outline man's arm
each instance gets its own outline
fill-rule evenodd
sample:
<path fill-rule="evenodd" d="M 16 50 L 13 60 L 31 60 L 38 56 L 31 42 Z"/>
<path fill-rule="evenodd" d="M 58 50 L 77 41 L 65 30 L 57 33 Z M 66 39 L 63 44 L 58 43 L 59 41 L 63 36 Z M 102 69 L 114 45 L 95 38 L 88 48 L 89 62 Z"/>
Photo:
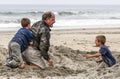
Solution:
<path fill-rule="evenodd" d="M 40 39 L 39 48 L 41 53 L 45 60 L 49 61 L 50 59 L 48 54 L 49 46 L 50 46 L 49 43 L 49 38 L 47 34 L 46 30 L 43 26 L 43 28 L 41 28 L 40 33 Z"/>
<path fill-rule="evenodd" d="M 101 56 L 101 53 L 96 53 L 94 54 L 86 54 L 85 57 L 88 58 L 97 57 Z"/>
<path fill-rule="evenodd" d="M 50 58 L 48 54 L 48 51 L 50 46 L 49 42 L 50 36 L 46 34 L 48 34 L 45 29 L 46 28 L 42 28 L 41 31 L 41 36 L 39 48 L 41 52 L 41 53 L 45 60 L 47 60 L 50 66 L 53 66 L 53 62 Z"/>

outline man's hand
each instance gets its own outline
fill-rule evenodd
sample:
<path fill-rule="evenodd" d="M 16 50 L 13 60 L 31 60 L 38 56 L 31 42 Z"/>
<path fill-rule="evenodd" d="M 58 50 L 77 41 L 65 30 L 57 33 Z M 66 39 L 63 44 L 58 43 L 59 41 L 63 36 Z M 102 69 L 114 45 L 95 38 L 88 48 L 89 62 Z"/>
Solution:
<path fill-rule="evenodd" d="M 53 61 L 50 59 L 48 62 L 49 66 L 53 66 Z"/>
<path fill-rule="evenodd" d="M 90 54 L 86 54 L 85 57 L 87 58 L 91 58 L 93 56 Z"/>

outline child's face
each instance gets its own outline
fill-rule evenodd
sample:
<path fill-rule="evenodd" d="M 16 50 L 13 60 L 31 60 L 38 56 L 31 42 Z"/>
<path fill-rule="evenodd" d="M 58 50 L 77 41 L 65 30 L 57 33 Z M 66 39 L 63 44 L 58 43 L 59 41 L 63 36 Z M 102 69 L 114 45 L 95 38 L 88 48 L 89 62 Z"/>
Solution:
<path fill-rule="evenodd" d="M 100 43 L 96 38 L 95 42 L 96 46 L 100 46 L 101 45 L 101 41 Z"/>

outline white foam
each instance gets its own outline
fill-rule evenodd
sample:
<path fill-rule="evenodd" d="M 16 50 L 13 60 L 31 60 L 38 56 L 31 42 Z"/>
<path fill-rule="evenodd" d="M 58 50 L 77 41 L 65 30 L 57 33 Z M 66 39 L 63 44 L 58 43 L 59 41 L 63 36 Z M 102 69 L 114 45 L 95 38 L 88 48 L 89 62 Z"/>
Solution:
<path fill-rule="evenodd" d="M 67 28 L 113 28 L 111 27 L 116 28 L 120 27 L 120 20 L 109 20 L 111 19 L 106 20 L 100 19 L 102 20 L 98 19 L 100 20 L 96 19 L 88 19 L 82 20 L 76 19 L 74 20 L 60 20 L 56 21 L 55 25 L 54 23 L 54 28 L 58 28 L 62 29 Z"/>
<path fill-rule="evenodd" d="M 19 29 L 20 28 L 20 24 L 12 23 L 8 23 L 4 24 L 0 24 L 0 31 L 15 31 Z"/>
<path fill-rule="evenodd" d="M 67 20 L 63 19 L 65 20 L 56 20 L 56 23 L 55 23 L 53 28 L 51 29 L 69 29 L 84 28 L 120 28 L 120 20 L 106 19 L 83 19 L 85 20 L 77 19 L 70 19 L 72 20 L 68 19 Z M 0 31 L 12 31 L 17 30 L 22 26 L 18 23 L 1 23 L 0 26 Z M 37 21 L 35 19 L 33 22 L 33 19 L 31 25 L 35 22 Z"/>

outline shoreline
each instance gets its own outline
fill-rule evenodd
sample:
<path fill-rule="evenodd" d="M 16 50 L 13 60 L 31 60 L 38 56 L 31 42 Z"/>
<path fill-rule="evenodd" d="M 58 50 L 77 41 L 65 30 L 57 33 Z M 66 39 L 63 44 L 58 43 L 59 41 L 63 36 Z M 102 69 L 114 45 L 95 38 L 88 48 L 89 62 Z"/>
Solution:
<path fill-rule="evenodd" d="M 106 33 L 110 32 L 114 33 L 118 32 L 119 35 L 120 31 L 120 28 L 91 28 L 83 29 L 79 28 L 81 29 L 52 29 L 51 33 L 52 31 L 53 33 L 56 32 L 56 33 L 59 32 L 59 33 L 62 32 L 60 33 L 64 32 L 62 33 L 67 32 L 65 33 L 69 32 L 67 33 L 72 32 L 76 32 L 77 34 L 77 32 L 81 33 L 85 34 L 83 33 L 88 33 L 92 32 L 97 33 L 105 32 Z"/>
<path fill-rule="evenodd" d="M 120 30 L 120 27 L 116 28 L 112 27 L 114 28 L 77 28 L 65 29 L 54 29 L 54 27 L 50 29 L 53 31 L 80 31 L 91 30 L 95 31 L 93 30 L 99 30 L 97 31 L 102 30 Z M 3 32 L 1 33 L 6 32 L 12 32 L 10 33 L 15 32 L 19 29 L 16 30 L 0 30 L 0 33 Z"/>

